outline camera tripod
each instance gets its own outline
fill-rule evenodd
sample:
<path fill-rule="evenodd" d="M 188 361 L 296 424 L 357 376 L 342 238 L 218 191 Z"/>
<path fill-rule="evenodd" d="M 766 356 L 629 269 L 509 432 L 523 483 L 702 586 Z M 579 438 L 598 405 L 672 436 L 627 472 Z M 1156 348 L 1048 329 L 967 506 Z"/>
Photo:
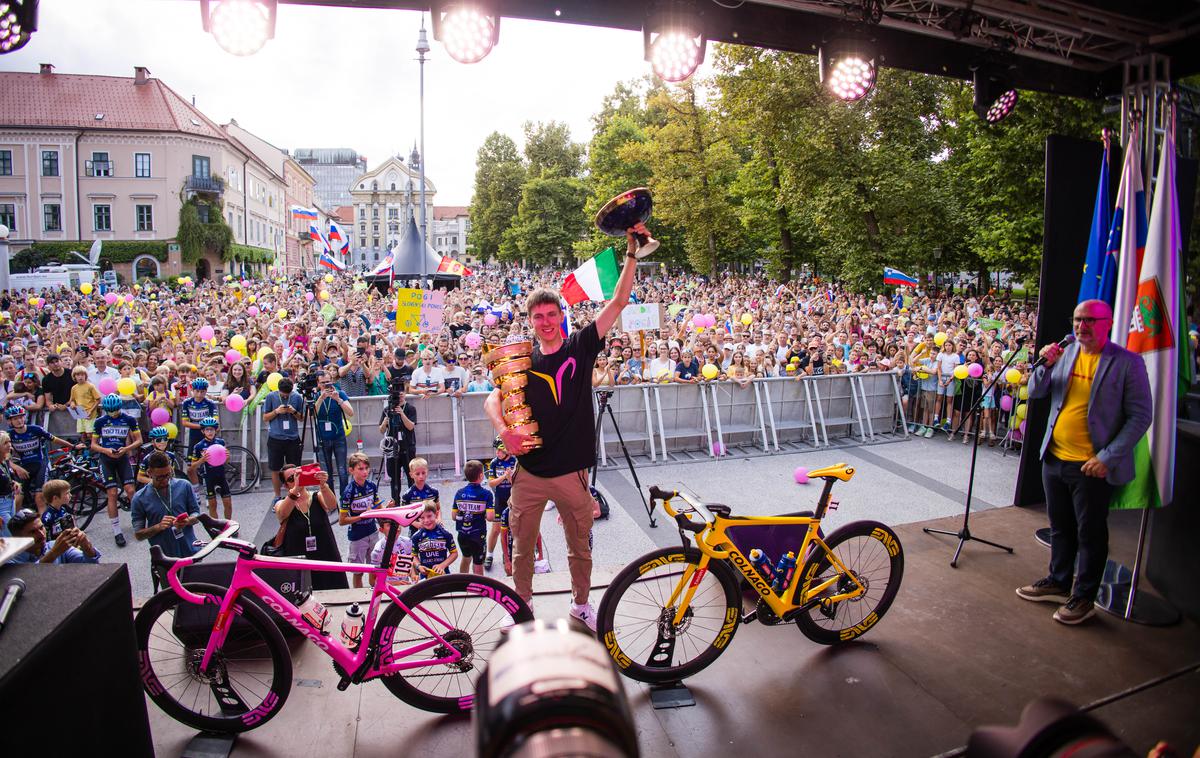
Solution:
<path fill-rule="evenodd" d="M 643 491 L 631 456 L 624 442 L 621 431 L 609 402 L 612 392 L 603 390 L 595 392 L 598 407 L 596 419 L 594 460 L 599 458 L 600 434 L 605 412 L 607 411 L 609 419 L 616 433 L 621 449 L 637 490 L 641 498 L 649 520 L 649 526 L 653 528 L 657 526 L 652 509 L 647 501 Z M 598 465 L 592 465 L 591 486 L 595 488 L 598 472 Z"/>

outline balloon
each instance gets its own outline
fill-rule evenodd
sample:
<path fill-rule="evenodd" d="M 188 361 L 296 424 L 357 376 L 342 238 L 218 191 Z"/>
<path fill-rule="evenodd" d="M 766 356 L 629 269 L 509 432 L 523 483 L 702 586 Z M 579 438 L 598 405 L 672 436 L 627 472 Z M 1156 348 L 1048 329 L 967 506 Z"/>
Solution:
<path fill-rule="evenodd" d="M 233 277 L 231 277 L 233 276 L 228 274 L 223 277 L 223 281 L 228 282 L 232 281 Z"/>
<path fill-rule="evenodd" d="M 808 469 L 805 467 L 797 467 L 794 471 L 794 479 L 797 484 L 806 484 L 809 482 Z"/>
<path fill-rule="evenodd" d="M 141 285 L 137 284 L 133 284 L 133 290 L 138 293 L 141 289 Z"/>
<path fill-rule="evenodd" d="M 968 367 L 968 373 L 971 378 L 979 378 L 984 374 L 984 369 L 982 365 L 978 363 L 971 363 Z"/>
<path fill-rule="evenodd" d="M 232 349 L 227 350 L 224 356 L 227 363 L 231 365 L 238 363 L 243 356 L 239 351 L 231 348 Z"/>
<path fill-rule="evenodd" d="M 247 314 L 251 317 L 255 317 L 259 315 L 260 311 L 257 306 L 251 305 L 247 310 Z"/>
<path fill-rule="evenodd" d="M 118 301 L 118 297 L 115 293 L 109 292 L 104 295 L 104 299 L 106 304 L 110 306 L 114 305 Z"/>
<path fill-rule="evenodd" d="M 470 332 L 465 337 L 465 344 L 472 350 L 479 348 L 482 343 L 482 338 L 477 332 Z"/>
<path fill-rule="evenodd" d="M 154 426 L 161 426 L 170 420 L 170 413 L 167 409 L 159 407 L 151 411 L 150 418 Z"/>
<path fill-rule="evenodd" d="M 281 374 L 277 372 L 271 372 L 266 379 L 266 385 L 270 391 L 277 391 L 281 380 L 283 378 Z"/>
<path fill-rule="evenodd" d="M 108 377 L 106 377 L 99 380 L 97 387 L 98 390 L 101 395 L 106 395 L 114 393 L 116 391 L 117 385 L 116 381 Z"/>
<path fill-rule="evenodd" d="M 84 295 L 90 295 L 93 291 L 93 284 L 85 282 L 80 285 L 80 292 Z"/>
<path fill-rule="evenodd" d="M 250 286 L 251 282 L 247 279 L 242 279 L 241 282 L 241 286 L 245 288 Z"/>
<path fill-rule="evenodd" d="M 324 277 L 324 281 L 327 283 L 331 283 L 335 280 L 332 274 L 326 274 Z"/>
<path fill-rule="evenodd" d="M 251 295 L 247 298 L 247 302 L 250 304 L 254 304 L 256 301 L 256 296 L 252 295 Z"/>
<path fill-rule="evenodd" d="M 198 331 L 197 335 L 199 339 L 206 342 L 214 338 L 214 329 L 209 325 L 203 325 Z"/>
<path fill-rule="evenodd" d="M 39 297 L 38 299 L 37 297 L 37 305 L 40 307 L 44 307 L 46 304 L 46 300 L 43 298 Z"/>
<path fill-rule="evenodd" d="M 286 319 L 288 314 L 286 309 L 280 308 L 276 314 L 279 319 L 282 320 Z"/>
<path fill-rule="evenodd" d="M 234 413 L 240 412 L 245 406 L 245 399 L 239 394 L 234 393 L 228 396 L 225 401 L 225 407 L 230 411 Z"/>
<path fill-rule="evenodd" d="M 267 345 L 261 345 L 255 357 L 260 360 L 267 354 L 274 354 L 272 348 Z"/>
<path fill-rule="evenodd" d="M 157 298 L 157 294 L 155 293 L 151 293 L 150 295 L 150 299 L 152 300 L 156 300 Z"/>
<path fill-rule="evenodd" d="M 961 380 L 965 380 L 969 375 L 968 368 L 964 365 L 960 364 L 954 368 L 953 372 L 954 378 Z"/>
<path fill-rule="evenodd" d="M 216 444 L 207 448 L 205 452 L 208 464 L 215 466 L 221 466 L 228 460 L 228 452 L 224 445 Z"/>
<path fill-rule="evenodd" d="M 1028 388 L 1026 385 L 1022 385 L 1018 391 L 1018 398 L 1021 400 L 1028 400 Z"/>
<path fill-rule="evenodd" d="M 124 300 L 127 305 L 133 303 L 135 297 L 130 293 L 126 293 Z"/>
<path fill-rule="evenodd" d="M 119 394 L 127 396 L 133 396 L 136 392 L 136 384 L 134 380 L 126 377 L 119 380 L 116 384 L 116 388 Z"/>
<path fill-rule="evenodd" d="M 1012 410 L 1013 404 L 1013 398 L 1009 395 L 1003 395 L 1000 399 L 1000 406 L 1002 410 L 1007 412 Z"/>
<path fill-rule="evenodd" d="M 941 346 L 947 341 L 948 335 L 944 332 L 937 332 L 934 337 L 934 341 L 937 346 Z"/>
<path fill-rule="evenodd" d="M 712 445 L 712 449 L 713 455 L 719 457 L 725 454 L 725 449 L 723 444 L 719 441 L 714 441 Z"/>
<path fill-rule="evenodd" d="M 245 336 L 240 334 L 235 334 L 230 339 L 230 347 L 240 353 L 244 353 L 246 349 L 247 341 Z"/>
<path fill-rule="evenodd" d="M 719 370 L 714 364 L 706 364 L 701 368 L 701 373 L 704 378 L 710 380 L 715 379 L 719 374 Z"/>
<path fill-rule="evenodd" d="M 33 297 L 31 297 L 27 299 L 27 303 L 32 306 L 36 306 L 37 304 L 37 298 Z"/>
<path fill-rule="evenodd" d="M 176 439 L 178 435 L 178 427 L 172 422 L 167 422 L 162 425 L 167 430 L 169 439 Z"/>
<path fill-rule="evenodd" d="M 1005 372 L 1005 380 L 1010 384 L 1016 385 L 1020 383 L 1022 374 L 1018 369 L 1010 368 Z"/>
<path fill-rule="evenodd" d="M 489 313 L 484 316 L 484 321 L 485 325 L 490 326 L 494 326 L 497 322 L 497 317 L 493 314 Z"/>
<path fill-rule="evenodd" d="M 320 300 L 326 301 L 330 299 L 330 292 L 323 290 L 320 293 Z"/>
<path fill-rule="evenodd" d="M 741 324 L 749 326 L 753 321 L 753 317 L 750 313 L 746 313 L 741 316 Z"/>
<path fill-rule="evenodd" d="M 695 330 L 697 333 L 701 333 L 705 330 L 703 326 L 697 326 L 696 325 Z"/>
<path fill-rule="evenodd" d="M 1019 403 L 1016 407 L 1014 414 L 1017 418 L 1024 419 L 1027 414 L 1028 407 L 1026 403 Z"/>
<path fill-rule="evenodd" d="M 1009 417 L 1009 429 L 1015 429 L 1019 426 L 1020 420 L 1015 414 Z"/>
<path fill-rule="evenodd" d="M 311 302 L 315 299 L 315 295 L 310 291 L 305 293 L 304 297 L 306 301 Z"/>

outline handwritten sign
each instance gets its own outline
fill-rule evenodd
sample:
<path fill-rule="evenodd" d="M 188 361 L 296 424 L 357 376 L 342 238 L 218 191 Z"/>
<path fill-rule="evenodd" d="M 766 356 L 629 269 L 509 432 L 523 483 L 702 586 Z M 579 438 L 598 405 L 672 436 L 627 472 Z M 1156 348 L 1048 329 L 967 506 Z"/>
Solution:
<path fill-rule="evenodd" d="M 648 330 L 658 330 L 661 325 L 661 305 L 654 303 L 637 304 L 630 304 L 624 307 L 621 314 L 621 327 L 622 331 L 630 332 Z"/>
<path fill-rule="evenodd" d="M 999 319 L 985 318 L 980 318 L 978 321 L 979 328 L 985 330 L 995 330 L 999 331 L 1005 327 L 1005 322 Z"/>
<path fill-rule="evenodd" d="M 444 318 L 445 290 L 426 290 L 411 288 L 402 288 L 398 290 L 395 320 L 396 331 L 408 333 L 436 333 L 441 330 Z"/>

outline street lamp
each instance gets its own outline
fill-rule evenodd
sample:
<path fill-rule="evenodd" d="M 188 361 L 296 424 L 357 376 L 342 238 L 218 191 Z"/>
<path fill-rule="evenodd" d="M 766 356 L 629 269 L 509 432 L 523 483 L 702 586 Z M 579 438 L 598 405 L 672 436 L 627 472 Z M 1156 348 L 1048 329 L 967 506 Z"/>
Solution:
<path fill-rule="evenodd" d="M 424 143 L 424 67 L 426 59 L 426 54 L 430 52 L 430 46 L 426 36 L 423 17 L 416 49 L 419 55 L 420 73 L 419 126 L 419 148 L 420 152 L 419 173 L 420 223 L 420 250 L 422 281 L 421 287 L 426 288 L 427 270 L 427 264 L 425 252 L 427 236 L 425 165 L 426 161 Z"/>

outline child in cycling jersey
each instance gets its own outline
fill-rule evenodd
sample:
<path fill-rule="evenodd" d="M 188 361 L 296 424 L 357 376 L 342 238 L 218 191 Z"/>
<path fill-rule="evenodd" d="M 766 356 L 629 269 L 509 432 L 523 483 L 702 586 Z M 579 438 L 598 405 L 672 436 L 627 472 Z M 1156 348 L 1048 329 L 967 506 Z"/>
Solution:
<path fill-rule="evenodd" d="M 388 570 L 387 582 L 392 585 L 409 585 L 417 581 L 413 551 L 412 541 L 402 534 L 397 534 Z M 370 564 L 375 565 L 380 565 L 383 559 L 383 554 L 388 536 L 392 529 L 398 528 L 395 523 L 387 519 L 380 519 L 378 525 L 382 538 L 377 541 L 370 554 Z"/>
<path fill-rule="evenodd" d="M 194 447 L 203 437 L 201 422 L 206 418 L 218 418 L 218 406 L 206 397 L 209 384 L 205 378 L 196 378 L 190 385 L 192 391 L 191 396 L 184 399 L 180 405 L 181 413 L 180 420 L 183 427 L 188 430 L 187 445 L 189 462 L 195 460 Z M 195 469 L 189 468 L 189 477 L 198 502 L 202 499 L 203 490 Z"/>
<path fill-rule="evenodd" d="M 421 502 L 431 502 L 437 504 L 439 509 L 438 513 L 440 519 L 440 494 L 436 488 L 427 485 L 427 480 L 429 468 L 426 460 L 418 457 L 411 460 L 409 464 L 409 472 L 412 485 L 402 496 L 402 503 L 406 505 Z M 419 522 L 410 527 L 410 534 L 414 534 L 418 527 Z"/>
<path fill-rule="evenodd" d="M 445 574 L 458 556 L 453 537 L 439 522 L 440 514 L 440 506 L 436 503 L 430 502 L 425 505 L 418 522 L 420 527 L 412 537 L 413 548 L 419 562 L 418 571 L 425 576 L 435 576 Z"/>
<path fill-rule="evenodd" d="M 47 441 L 66 447 L 74 447 L 71 443 L 51 434 L 42 427 L 35 424 L 27 424 L 27 411 L 23 406 L 11 405 L 4 409 L 4 415 L 10 426 L 9 432 L 13 451 L 13 462 L 23 468 L 27 474 L 23 483 L 23 490 L 26 495 L 33 494 L 38 511 L 42 511 L 46 505 L 42 490 L 48 468 L 48 458 Z"/>
<path fill-rule="evenodd" d="M 382 507 L 376 483 L 369 480 L 370 462 L 366 453 L 355 452 L 347 460 L 351 478 L 342 493 L 339 506 L 339 525 L 348 526 L 349 554 L 348 563 L 366 564 L 377 539 L 376 519 L 363 517 L 368 511 Z M 363 587 L 364 574 L 356 572 L 353 576 L 353 587 L 358 588 Z"/>
<path fill-rule="evenodd" d="M 209 450 L 216 445 L 225 446 L 225 440 L 217 435 L 219 422 L 215 415 L 201 419 L 200 424 L 203 436 L 193 447 L 189 472 L 194 481 L 202 479 L 207 498 L 209 516 L 216 519 L 216 502 L 218 497 L 222 499 L 224 519 L 232 519 L 232 501 L 224 462 L 217 466 L 210 462 Z"/>
<path fill-rule="evenodd" d="M 149 430 L 149 436 L 152 449 L 146 452 L 140 461 L 137 473 L 137 483 L 143 486 L 151 483 L 152 479 L 148 472 L 147 463 L 152 452 L 160 452 L 167 456 L 173 468 L 177 470 L 183 469 L 178 458 L 174 452 L 169 450 L 170 444 L 169 431 L 163 426 L 155 426 Z"/>
<path fill-rule="evenodd" d="M 452 509 L 452 518 L 456 526 L 462 557 L 460 572 L 465 573 L 469 570 L 478 575 L 483 575 L 488 522 L 494 520 L 494 494 L 482 485 L 483 465 L 480 461 L 472 460 L 464 465 L 464 475 L 468 483 L 455 494 Z"/>
<path fill-rule="evenodd" d="M 44 507 L 39 507 L 40 518 L 45 528 L 48 541 L 56 540 L 65 530 L 75 527 L 74 518 L 67 508 L 70 498 L 71 485 L 62 479 L 53 479 L 44 483 L 42 490 L 44 497 Z"/>
<path fill-rule="evenodd" d="M 506 527 L 501 526 L 501 515 L 507 511 L 512 485 L 512 477 L 516 469 L 516 457 L 509 454 L 498 436 L 493 440 L 496 456 L 490 461 L 485 472 L 487 483 L 494 495 L 494 511 L 489 519 L 490 525 L 484 569 L 491 570 L 493 561 L 492 555 L 500 538 Z"/>
<path fill-rule="evenodd" d="M 128 453 L 141 446 L 141 435 L 136 421 L 122 412 L 122 400 L 116 393 L 105 396 L 100 403 L 105 415 L 94 422 L 91 450 L 98 454 L 108 499 L 107 510 L 115 542 L 118 547 L 125 547 L 126 541 L 121 529 L 117 505 L 117 491 L 122 487 L 131 501 L 134 494 L 134 476 Z"/>

